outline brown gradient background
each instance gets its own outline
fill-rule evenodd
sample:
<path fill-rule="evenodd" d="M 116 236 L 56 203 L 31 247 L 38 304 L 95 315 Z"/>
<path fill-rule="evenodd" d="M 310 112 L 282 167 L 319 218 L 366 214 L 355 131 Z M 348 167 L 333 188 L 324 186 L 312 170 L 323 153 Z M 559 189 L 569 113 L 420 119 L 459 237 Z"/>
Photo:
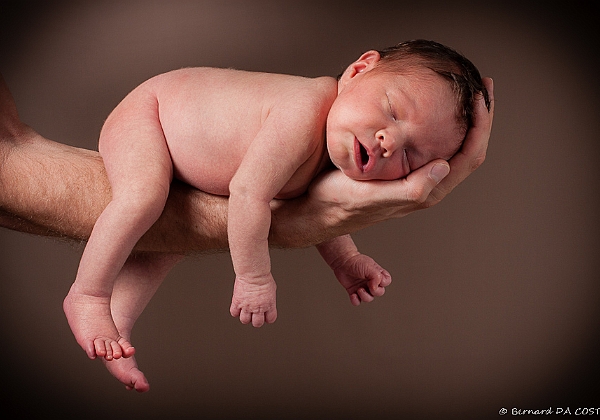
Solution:
<path fill-rule="evenodd" d="M 430 38 L 452 46 L 471 58 L 483 74 L 495 78 L 496 116 L 487 162 L 437 207 L 367 229 L 354 236 L 360 248 L 390 270 L 395 280 L 385 296 L 374 303 L 354 308 L 314 249 L 272 252 L 273 270 L 278 283 L 279 321 L 256 331 L 228 315 L 233 276 L 227 253 L 190 259 L 173 270 L 139 321 L 133 337 L 141 367 L 151 381 L 152 391 L 143 395 L 127 392 L 106 372 L 99 361 L 90 362 L 73 340 L 60 305 L 74 277 L 81 249 L 67 243 L 0 230 L 0 380 L 2 387 L 0 412 L 14 413 L 14 419 L 62 416 L 85 419 L 287 418 L 404 419 L 497 418 L 500 408 L 600 407 L 598 352 L 600 348 L 599 191 L 598 44 L 591 42 L 597 31 L 598 12 L 590 2 L 574 1 L 553 6 L 551 2 L 335 1 L 185 1 L 3 2 L 0 11 L 0 69 L 14 94 L 23 120 L 52 140 L 93 149 L 104 118 L 128 91 L 154 74 L 186 66 L 216 66 L 313 76 L 335 75 L 367 49 L 384 47 L 411 38 Z"/>

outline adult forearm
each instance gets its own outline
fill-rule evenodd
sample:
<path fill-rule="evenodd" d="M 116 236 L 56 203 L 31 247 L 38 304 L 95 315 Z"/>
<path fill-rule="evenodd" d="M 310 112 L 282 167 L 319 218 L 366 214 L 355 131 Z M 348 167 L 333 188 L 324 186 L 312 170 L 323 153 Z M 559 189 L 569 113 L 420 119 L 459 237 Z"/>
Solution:
<path fill-rule="evenodd" d="M 312 246 L 359 229 L 351 229 L 347 222 L 348 214 L 342 207 L 324 202 L 319 202 L 317 198 L 306 194 L 298 198 L 291 200 L 275 200 L 271 203 L 272 215 L 271 229 L 269 238 L 269 242 L 272 247 L 287 248 L 300 248 Z"/>
<path fill-rule="evenodd" d="M 48 140 L 21 122 L 12 96 L 0 73 L 0 227 L 46 236 L 56 236 L 82 241 L 88 238 L 97 219 L 111 199 L 111 190 L 100 155 L 96 152 L 72 147 Z M 227 250 L 227 198 L 210 195 L 174 181 L 163 213 L 153 227 L 142 237 L 137 246 L 137 250 L 185 253 Z M 270 243 L 280 247 L 307 246 L 317 243 L 322 236 L 323 223 L 312 223 L 318 228 L 311 233 L 307 221 L 311 212 L 315 216 L 314 206 L 299 205 L 299 216 L 296 221 L 293 204 L 274 202 L 279 217 L 274 220 Z"/>
<path fill-rule="evenodd" d="M 37 235 L 61 237 L 78 241 L 87 240 L 98 217 L 111 199 L 111 191 L 101 157 L 97 152 L 76 148 L 48 140 L 29 129 L 25 134 L 3 141 L 0 150 L 0 226 Z M 222 251 L 228 249 L 227 234 L 227 198 L 204 193 L 182 183 L 174 181 L 163 214 L 139 242 L 135 250 L 185 253 Z M 274 221 L 270 241 L 271 245 L 279 247 L 306 247 L 320 242 L 329 236 L 333 237 L 333 229 L 327 236 L 322 218 L 314 215 L 314 206 L 305 203 L 305 197 L 298 199 L 297 208 L 294 202 L 274 202 L 274 214 L 278 216 Z"/>
<path fill-rule="evenodd" d="M 2 157 L 0 169 L 0 226 L 39 235 L 56 236 L 82 241 L 88 238 L 99 215 L 111 199 L 111 191 L 101 158 L 97 152 L 75 148 L 47 140 L 32 131 L 2 143 Z M 207 195 L 184 185 L 175 183 L 162 216 L 140 241 L 136 249 L 150 251 L 182 252 L 218 250 L 227 248 L 226 231 L 226 199 Z"/>
<path fill-rule="evenodd" d="M 8 228 L 45 236 L 57 236 L 82 241 L 88 238 L 97 219 L 111 199 L 111 191 L 101 158 L 97 152 L 77 148 L 50 141 L 32 132 L 12 142 L 11 146 L 1 148 L 4 152 L 0 172 L 0 225 Z M 372 184 L 356 182 L 348 185 L 349 179 L 336 170 L 321 177 L 309 190 L 308 194 L 292 200 L 274 200 L 271 205 L 273 215 L 269 240 L 270 246 L 285 248 L 307 247 L 360 229 L 391 217 L 398 217 L 422 207 L 421 202 L 402 199 L 391 208 L 372 198 L 383 185 L 366 188 Z M 179 182 L 174 182 L 162 215 L 138 243 L 136 250 L 175 253 L 212 252 L 227 249 L 227 221 L 228 199 L 204 193 Z M 395 194 L 385 193 L 387 201 Z M 401 215 L 394 214 L 400 208 L 404 210 Z"/>
<path fill-rule="evenodd" d="M 2 145 L 5 151 L 0 172 L 0 205 L 8 224 L 8 215 L 12 215 L 14 220 L 21 219 L 23 230 L 31 233 L 56 236 L 64 236 L 76 239 L 86 239 L 93 226 L 93 222 L 110 197 L 110 192 L 102 182 L 97 183 L 102 177 L 101 161 L 91 153 L 45 140 L 34 132 L 28 131 L 10 142 L 4 141 Z"/>

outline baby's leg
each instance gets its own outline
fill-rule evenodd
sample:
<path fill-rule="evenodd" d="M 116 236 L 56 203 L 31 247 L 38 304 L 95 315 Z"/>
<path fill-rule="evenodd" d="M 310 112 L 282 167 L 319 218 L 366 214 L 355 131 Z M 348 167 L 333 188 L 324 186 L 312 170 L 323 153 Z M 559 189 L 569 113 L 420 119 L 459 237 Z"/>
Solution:
<path fill-rule="evenodd" d="M 138 253 L 132 255 L 124 265 L 115 282 L 111 303 L 111 313 L 120 335 L 129 341 L 132 329 L 136 321 L 170 270 L 183 256 L 170 254 L 150 253 Z M 111 361 L 103 361 L 109 372 L 125 385 L 127 389 L 134 389 L 139 392 L 146 392 L 150 387 L 144 374 L 139 370 L 134 356 L 127 358 L 116 359 Z"/>
<path fill-rule="evenodd" d="M 65 313 L 77 341 L 91 359 L 98 356 L 110 359 L 131 356 L 135 351 L 127 339 L 120 336 L 111 316 L 110 303 L 114 282 L 137 241 L 160 216 L 167 198 L 172 177 L 172 165 L 169 153 L 158 117 L 158 105 L 155 97 L 144 89 L 138 88 L 122 101 L 108 118 L 101 132 L 99 147 L 103 158 L 112 191 L 112 200 L 97 220 L 81 259 L 76 279 L 64 303 Z"/>

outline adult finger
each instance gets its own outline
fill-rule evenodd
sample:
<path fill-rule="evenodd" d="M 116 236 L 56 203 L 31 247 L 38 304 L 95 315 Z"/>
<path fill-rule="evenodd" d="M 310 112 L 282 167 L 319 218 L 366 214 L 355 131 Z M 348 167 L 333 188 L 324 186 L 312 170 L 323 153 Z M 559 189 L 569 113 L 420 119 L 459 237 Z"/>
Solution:
<path fill-rule="evenodd" d="M 416 210 L 428 197 L 437 184 L 449 173 L 450 167 L 445 160 L 437 159 L 410 173 L 406 178 L 392 181 L 353 181 L 358 184 L 354 190 L 354 197 L 358 203 L 363 203 L 362 210 L 375 222 L 393 217 L 401 217 Z M 368 198 L 369 205 L 364 205 Z"/>
<path fill-rule="evenodd" d="M 427 206 L 433 205 L 440 201 L 484 162 L 486 156 L 492 125 L 495 105 L 494 96 L 494 87 L 492 79 L 484 77 L 483 81 L 489 94 L 490 102 L 490 110 L 487 109 L 483 96 L 479 98 L 475 107 L 475 112 L 473 125 L 469 130 L 462 146 L 458 153 L 450 159 L 450 174 L 434 188 L 430 196 L 427 201 Z"/>

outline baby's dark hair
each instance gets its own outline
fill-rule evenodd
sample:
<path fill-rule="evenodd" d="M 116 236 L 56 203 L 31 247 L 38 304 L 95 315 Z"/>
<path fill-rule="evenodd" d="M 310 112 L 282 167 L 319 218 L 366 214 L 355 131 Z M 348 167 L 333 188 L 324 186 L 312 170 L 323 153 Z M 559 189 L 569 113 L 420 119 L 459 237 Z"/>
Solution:
<path fill-rule="evenodd" d="M 488 110 L 490 109 L 490 99 L 479 72 L 472 62 L 456 51 L 442 44 L 428 40 L 418 39 L 404 42 L 392 47 L 379 51 L 380 57 L 379 67 L 398 71 L 406 68 L 425 67 L 437 73 L 450 83 L 457 100 L 457 118 L 460 125 L 467 131 L 473 124 L 474 112 L 474 106 L 478 95 L 482 95 Z"/>

